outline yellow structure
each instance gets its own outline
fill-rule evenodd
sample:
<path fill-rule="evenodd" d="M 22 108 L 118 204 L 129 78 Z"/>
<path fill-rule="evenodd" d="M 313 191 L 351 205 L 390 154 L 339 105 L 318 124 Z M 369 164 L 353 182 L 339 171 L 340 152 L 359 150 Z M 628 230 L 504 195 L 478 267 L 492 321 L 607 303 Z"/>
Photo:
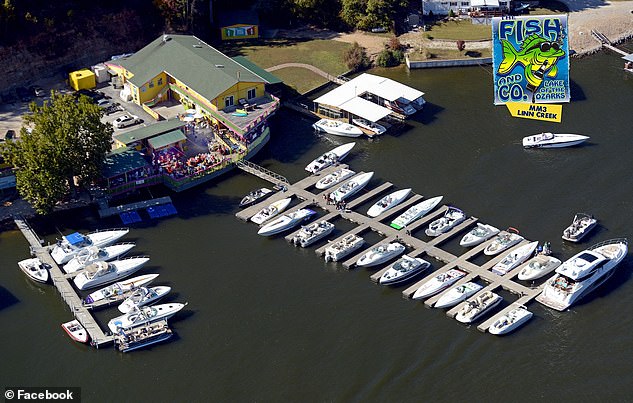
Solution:
<path fill-rule="evenodd" d="M 259 38 L 258 26 L 249 24 L 237 24 L 221 28 L 221 40 L 250 39 Z"/>
<path fill-rule="evenodd" d="M 77 91 L 81 89 L 91 89 L 96 87 L 96 77 L 94 73 L 88 69 L 83 69 L 69 73 L 69 81 L 70 85 L 73 89 Z"/>
<path fill-rule="evenodd" d="M 218 23 L 222 40 L 232 40 L 255 39 L 259 37 L 259 21 L 258 14 L 252 10 L 236 10 L 232 11 L 224 11 L 219 13 L 218 18 Z"/>

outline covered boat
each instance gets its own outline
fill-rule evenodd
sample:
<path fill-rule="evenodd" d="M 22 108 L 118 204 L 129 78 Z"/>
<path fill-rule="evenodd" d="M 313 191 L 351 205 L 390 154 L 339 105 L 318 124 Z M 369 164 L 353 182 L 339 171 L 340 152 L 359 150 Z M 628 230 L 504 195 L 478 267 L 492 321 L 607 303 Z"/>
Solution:
<path fill-rule="evenodd" d="M 329 188 L 354 175 L 355 175 L 355 172 L 349 169 L 345 168 L 341 168 L 332 173 L 327 175 L 318 181 L 315 185 L 316 188 L 320 190 L 324 190 Z"/>
<path fill-rule="evenodd" d="M 492 334 L 497 335 L 501 335 L 509 333 L 526 323 L 534 315 L 524 306 L 520 306 L 511 310 L 497 319 L 489 328 L 488 331 Z"/>
<path fill-rule="evenodd" d="M 574 217 L 573 221 L 563 232 L 562 239 L 572 242 L 578 242 L 594 228 L 597 224 L 597 220 L 591 215 L 583 213 L 577 213 Z"/>
<path fill-rule="evenodd" d="M 557 134 L 548 132 L 538 134 L 524 137 L 522 142 L 524 148 L 556 148 L 567 147 L 577 145 L 589 139 L 591 137 L 575 134 Z"/>
<path fill-rule="evenodd" d="M 406 199 L 411 192 L 411 188 L 407 188 L 396 191 L 384 197 L 370 207 L 367 213 L 368 217 L 376 217 L 380 215 L 386 211 L 396 206 Z"/>
<path fill-rule="evenodd" d="M 443 233 L 447 232 L 465 220 L 466 216 L 464 212 L 457 208 L 453 207 L 448 207 L 444 215 L 438 219 L 433 221 L 429 225 L 429 227 L 425 231 L 425 235 L 434 237 L 440 235 Z"/>
<path fill-rule="evenodd" d="M 142 307 L 112 319 L 108 323 L 108 327 L 112 333 L 119 333 L 120 329 L 127 329 L 159 320 L 164 319 L 169 319 L 186 306 L 186 304 L 180 303 L 169 303 L 152 306 L 148 306 Z"/>
<path fill-rule="evenodd" d="M 471 323 L 475 321 L 500 303 L 503 299 L 501 296 L 490 291 L 484 291 L 476 296 L 473 300 L 467 302 L 458 312 L 455 317 L 456 320 L 462 323 Z"/>
<path fill-rule="evenodd" d="M 104 299 L 115 300 L 121 300 L 127 297 L 131 292 L 139 287 L 144 286 L 148 284 L 159 276 L 159 274 L 145 274 L 147 275 L 138 276 L 130 279 L 124 280 L 118 282 L 98 290 L 90 294 L 84 299 L 83 303 L 88 305 Z"/>
<path fill-rule="evenodd" d="M 77 319 L 66 322 L 61 325 L 61 326 L 71 339 L 81 343 L 87 343 L 89 340 L 89 335 L 85 329 Z"/>
<path fill-rule="evenodd" d="M 540 254 L 526 262 L 524 266 L 520 271 L 518 275 L 518 280 L 534 280 L 542 277 L 554 271 L 562 262 L 558 259 L 554 257 Z"/>
<path fill-rule="evenodd" d="M 328 167 L 329 166 L 337 163 L 347 156 L 354 146 L 355 146 L 356 142 L 351 142 L 337 147 L 323 154 L 306 166 L 305 170 L 309 172 L 314 174 Z"/>
<path fill-rule="evenodd" d="M 386 132 L 386 128 L 383 126 L 377 123 L 361 118 L 355 118 L 353 119 L 352 120 L 353 124 L 375 133 L 376 135 L 380 135 Z"/>
<path fill-rule="evenodd" d="M 300 231 L 292 238 L 291 242 L 295 245 L 303 247 L 307 247 L 330 234 L 334 229 L 335 225 L 327 221 L 323 220 L 302 227 Z"/>
<path fill-rule="evenodd" d="M 276 216 L 282 212 L 288 207 L 291 202 L 291 198 L 286 198 L 276 201 L 265 207 L 249 219 L 253 222 L 257 224 L 262 224 L 272 218 Z"/>
<path fill-rule="evenodd" d="M 497 228 L 490 225 L 481 223 L 477 223 L 476 227 L 463 236 L 460 242 L 460 246 L 466 247 L 470 247 L 475 246 L 496 235 L 500 232 Z"/>
<path fill-rule="evenodd" d="M 18 262 L 18 266 L 29 278 L 35 281 L 41 283 L 47 283 L 50 277 L 49 269 L 45 263 L 41 262 L 39 258 L 30 258 Z"/>
<path fill-rule="evenodd" d="M 168 321 L 163 319 L 158 321 L 145 324 L 125 330 L 121 330 L 119 333 L 115 334 L 115 343 L 120 352 L 128 352 L 145 347 L 167 340 L 173 336 L 172 330 L 168 327 Z"/>
<path fill-rule="evenodd" d="M 434 305 L 435 308 L 446 308 L 454 306 L 480 291 L 484 287 L 474 282 L 467 282 L 465 283 L 454 287 L 447 291 L 438 299 Z"/>
<path fill-rule="evenodd" d="M 84 268 L 91 263 L 101 260 L 104 261 L 109 261 L 124 255 L 136 245 L 129 242 L 127 243 L 123 243 L 107 246 L 100 248 L 92 246 L 81 249 L 70 261 L 63 266 L 63 270 L 67 273 L 73 273 Z"/>
<path fill-rule="evenodd" d="M 363 134 L 362 130 L 355 126 L 348 123 L 343 122 L 324 118 L 314 123 L 312 126 L 316 131 L 323 132 L 334 135 L 346 137 L 358 137 Z"/>
<path fill-rule="evenodd" d="M 112 244 L 129 232 L 129 228 L 117 228 L 93 232 L 86 235 L 77 232 L 64 236 L 62 240 L 58 240 L 57 244 L 53 248 L 51 254 L 56 263 L 63 264 L 67 262 L 75 256 L 81 249 L 89 246 L 102 247 Z"/>
<path fill-rule="evenodd" d="M 339 261 L 350 254 L 359 249 L 364 245 L 364 239 L 360 236 L 353 234 L 349 234 L 341 240 L 337 242 L 333 242 L 326 247 L 324 257 L 326 262 L 330 261 L 335 262 Z"/>
<path fill-rule="evenodd" d="M 507 254 L 502 260 L 495 264 L 491 270 L 492 272 L 502 276 L 506 274 L 510 271 L 517 267 L 529 258 L 533 254 L 535 250 L 538 245 L 538 240 L 514 249 Z"/>
<path fill-rule="evenodd" d="M 149 288 L 143 287 L 138 288 L 132 292 L 130 296 L 125 299 L 118 307 L 118 310 L 123 313 L 127 313 L 137 308 L 144 306 L 153 304 L 157 302 L 165 296 L 171 291 L 171 287 L 167 286 L 157 286 Z"/>
<path fill-rule="evenodd" d="M 443 198 L 443 196 L 438 196 L 419 203 L 413 206 L 408 209 L 391 222 L 390 226 L 399 230 L 405 227 L 412 222 L 422 217 L 437 206 Z"/>
<path fill-rule="evenodd" d="M 250 192 L 245 196 L 241 199 L 239 206 L 243 208 L 254 204 L 270 196 L 274 193 L 273 190 L 264 187 Z"/>
<path fill-rule="evenodd" d="M 390 266 L 386 272 L 380 277 L 379 284 L 384 285 L 393 285 L 407 281 L 419 274 L 430 267 L 430 263 L 422 258 L 413 258 L 407 255 L 403 255 L 401 259 L 400 259 Z"/>
<path fill-rule="evenodd" d="M 336 202 L 340 202 L 350 197 L 355 194 L 366 186 L 374 175 L 374 172 L 367 172 L 355 176 L 346 183 L 341 186 L 329 195 L 330 200 Z"/>
<path fill-rule="evenodd" d="M 490 256 L 495 255 L 515 245 L 520 242 L 525 238 L 519 235 L 518 230 L 510 228 L 506 231 L 502 231 L 488 244 L 484 250 L 484 254 Z"/>
<path fill-rule="evenodd" d="M 405 251 L 405 246 L 397 242 L 390 242 L 392 243 L 374 246 L 367 252 L 357 260 L 356 265 L 362 267 L 369 267 L 378 265 L 387 261 L 401 254 Z"/>
<path fill-rule="evenodd" d="M 131 257 L 111 262 L 97 261 L 87 266 L 84 271 L 74 278 L 73 280 L 77 288 L 81 290 L 92 288 L 127 277 L 140 269 L 149 259 L 149 257 Z"/>
<path fill-rule="evenodd" d="M 316 214 L 316 212 L 310 209 L 300 209 L 293 212 L 285 214 L 260 228 L 257 234 L 264 236 L 271 236 L 288 230 L 298 225 L 303 221 L 308 219 L 312 216 Z"/>
<path fill-rule="evenodd" d="M 445 272 L 437 274 L 428 280 L 419 287 L 412 296 L 412 299 L 424 299 L 436 294 L 442 290 L 447 288 L 466 275 L 466 273 L 457 269 L 451 269 Z"/>

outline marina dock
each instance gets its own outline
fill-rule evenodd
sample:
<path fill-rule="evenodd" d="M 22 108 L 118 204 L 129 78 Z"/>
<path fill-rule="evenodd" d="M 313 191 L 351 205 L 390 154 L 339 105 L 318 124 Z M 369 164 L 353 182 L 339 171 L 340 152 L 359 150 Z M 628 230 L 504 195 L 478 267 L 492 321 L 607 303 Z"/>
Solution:
<path fill-rule="evenodd" d="M 153 207 L 173 202 L 169 196 L 165 196 L 167 197 L 163 197 L 127 204 L 114 207 L 109 207 L 103 208 L 99 210 L 99 216 L 102 218 L 108 217 L 122 213 L 136 210 L 144 208 Z"/>
<path fill-rule="evenodd" d="M 14 219 L 14 222 L 30 244 L 31 253 L 42 262 L 50 267 L 49 272 L 52 279 L 53 283 L 68 306 L 73 315 L 83 326 L 90 336 L 92 344 L 98 348 L 113 342 L 113 336 L 104 333 L 92 315 L 82 303 L 81 299 L 70 283 L 69 278 L 65 275 L 52 257 L 48 247 L 44 247 L 42 242 L 35 232 L 22 217 Z"/>
<path fill-rule="evenodd" d="M 319 179 L 341 168 L 348 168 L 344 163 L 329 167 L 318 174 L 309 176 L 293 184 L 288 184 L 284 190 L 257 204 L 240 211 L 235 215 L 240 219 L 246 221 L 260 210 L 275 201 L 288 197 L 298 198 L 299 203 L 288 209 L 286 213 L 307 207 L 318 207 L 326 213 L 315 220 L 332 220 L 342 218 L 356 224 L 354 228 L 315 249 L 317 255 L 323 255 L 329 243 L 338 242 L 350 234 L 361 235 L 369 231 L 376 232 L 383 237 L 379 244 L 397 241 L 407 246 L 406 254 L 412 257 L 421 257 L 428 256 L 445 264 L 435 270 L 425 272 L 422 278 L 412 283 L 402 291 L 403 298 L 410 298 L 421 285 L 433 276 L 453 268 L 466 272 L 466 276 L 461 279 L 451 287 L 425 300 L 425 306 L 430 307 L 449 289 L 467 282 L 480 280 L 488 284 L 480 291 L 492 291 L 503 289 L 519 297 L 495 313 L 476 327 L 484 333 L 497 319 L 516 307 L 527 304 L 542 291 L 542 286 L 530 287 L 512 280 L 526 263 L 513 270 L 505 276 L 499 276 L 490 270 L 494 265 L 505 257 L 506 253 L 493 256 L 485 264 L 477 265 L 471 261 L 480 255 L 492 239 L 465 251 L 462 255 L 457 256 L 441 248 L 441 245 L 460 235 L 478 222 L 478 218 L 471 216 L 449 231 L 425 242 L 413 235 L 422 228 L 443 215 L 449 209 L 447 205 L 440 206 L 400 231 L 389 226 L 390 221 L 424 198 L 420 195 L 412 193 L 409 198 L 399 205 L 374 218 L 351 210 L 385 194 L 395 186 L 388 181 L 372 188 L 365 189 L 348 201 L 345 210 L 337 210 L 336 206 L 326 203 L 326 197 L 335 187 L 315 193 L 313 187 Z M 375 245 L 365 245 L 365 247 L 340 262 L 344 268 L 353 269 L 358 259 Z M 377 282 L 391 264 L 387 265 L 370 276 L 371 281 Z M 446 315 L 452 318 L 470 299 L 446 311 Z M 278 177 L 258 175 L 274 184 L 278 183 Z M 284 237 L 289 242 L 300 230 L 296 230 Z M 528 240 L 523 240 L 516 248 L 528 243 Z"/>

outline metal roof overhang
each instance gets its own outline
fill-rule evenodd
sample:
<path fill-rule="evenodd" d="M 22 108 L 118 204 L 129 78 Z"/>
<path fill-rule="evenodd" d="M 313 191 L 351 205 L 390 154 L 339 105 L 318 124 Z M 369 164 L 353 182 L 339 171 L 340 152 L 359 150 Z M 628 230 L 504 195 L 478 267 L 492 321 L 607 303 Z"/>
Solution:
<path fill-rule="evenodd" d="M 350 113 L 370 121 L 375 122 L 387 116 L 392 112 L 391 110 L 359 97 L 356 97 L 340 105 L 340 108 Z"/>
<path fill-rule="evenodd" d="M 394 101 L 401 97 L 409 101 L 412 101 L 424 95 L 424 93 L 414 88 L 402 84 L 388 79 L 379 85 L 368 90 L 370 92 L 380 97 L 389 101 Z"/>
<path fill-rule="evenodd" d="M 630 54 L 626 56 L 622 57 L 623 59 L 628 61 L 633 62 L 633 53 Z"/>
<path fill-rule="evenodd" d="M 499 0 L 471 0 L 471 7 L 500 7 Z"/>

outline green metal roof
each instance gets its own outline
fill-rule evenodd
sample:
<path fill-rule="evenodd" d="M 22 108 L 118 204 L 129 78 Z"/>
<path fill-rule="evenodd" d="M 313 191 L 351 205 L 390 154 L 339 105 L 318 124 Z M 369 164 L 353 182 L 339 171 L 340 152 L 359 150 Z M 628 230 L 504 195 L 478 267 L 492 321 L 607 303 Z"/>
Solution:
<path fill-rule="evenodd" d="M 242 56 L 233 57 L 233 60 L 263 79 L 266 83 L 271 84 L 275 84 L 282 83 L 283 81 L 271 73 L 263 69 L 247 59 Z"/>
<path fill-rule="evenodd" d="M 106 156 L 103 168 L 102 169 L 102 173 L 105 178 L 111 178 L 134 170 L 149 165 L 150 164 L 139 151 L 125 147 L 115 150 Z"/>
<path fill-rule="evenodd" d="M 169 132 L 186 125 L 186 122 L 181 121 L 178 119 L 173 119 L 171 120 L 163 121 L 120 134 L 114 135 L 115 140 L 127 146 L 132 143 L 159 135 L 165 133 Z"/>
<path fill-rule="evenodd" d="M 186 35 L 167 34 L 158 38 L 134 54 L 126 58 L 119 59 L 118 63 L 134 75 L 130 80 L 133 84 L 140 87 L 163 71 L 182 82 L 210 101 L 239 82 L 249 82 L 262 83 L 263 79 L 233 60 L 194 36 Z"/>
<path fill-rule="evenodd" d="M 159 149 L 166 146 L 186 139 L 186 136 L 178 129 L 155 137 L 150 138 L 148 141 L 149 145 L 154 149 Z"/>

